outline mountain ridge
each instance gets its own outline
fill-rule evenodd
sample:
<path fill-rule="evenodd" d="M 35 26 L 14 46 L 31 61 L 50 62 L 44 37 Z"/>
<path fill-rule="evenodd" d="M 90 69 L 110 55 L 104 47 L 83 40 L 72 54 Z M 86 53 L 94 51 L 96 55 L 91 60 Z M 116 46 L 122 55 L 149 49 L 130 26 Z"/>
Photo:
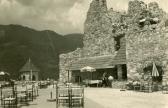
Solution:
<path fill-rule="evenodd" d="M 12 78 L 16 79 L 20 75 L 19 71 L 29 58 L 31 58 L 33 63 L 41 70 L 41 73 L 39 74 L 41 79 L 46 79 L 47 77 L 55 79 L 58 79 L 59 75 L 59 54 L 64 53 L 70 52 L 74 50 L 79 47 L 83 47 L 83 34 L 75 33 L 64 35 L 62 35 L 50 30 L 46 30 L 40 31 L 27 27 L 19 25 L 9 24 L 11 25 L 0 25 L 0 71 L 6 71 L 10 73 Z"/>

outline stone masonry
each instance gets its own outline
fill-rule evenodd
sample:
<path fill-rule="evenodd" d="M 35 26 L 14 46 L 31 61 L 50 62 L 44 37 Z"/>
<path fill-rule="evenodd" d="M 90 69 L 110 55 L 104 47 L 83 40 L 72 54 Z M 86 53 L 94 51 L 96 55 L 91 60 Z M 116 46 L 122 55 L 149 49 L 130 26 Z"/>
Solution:
<path fill-rule="evenodd" d="M 128 12 L 118 12 L 113 10 L 113 8 L 107 10 L 106 0 L 93 0 L 88 11 L 86 20 L 84 24 L 84 40 L 83 38 L 84 47 L 81 49 L 77 49 L 76 51 L 65 54 L 60 55 L 60 79 L 66 80 L 67 76 L 64 75 L 67 74 L 67 66 L 71 64 L 75 60 L 79 58 L 87 57 L 91 57 L 105 55 L 115 55 L 117 51 L 116 52 L 115 47 L 116 43 L 115 38 L 121 36 L 125 36 L 126 40 L 126 46 L 127 68 L 127 73 L 128 79 L 132 79 L 138 73 L 142 73 L 144 68 L 148 66 L 153 62 L 162 67 L 165 73 L 168 74 L 167 68 L 168 52 L 168 48 L 166 47 L 168 43 L 168 16 L 159 6 L 156 2 L 151 2 L 153 3 L 146 4 L 142 1 L 135 0 L 129 2 L 128 7 Z"/>
<path fill-rule="evenodd" d="M 166 68 L 168 58 L 167 54 L 168 50 L 167 46 L 168 42 L 168 37 L 167 32 L 168 28 L 164 25 L 167 19 L 167 15 L 163 10 L 159 8 L 158 4 L 155 2 L 149 3 L 148 5 L 141 1 L 134 0 L 136 1 L 131 1 L 129 2 L 128 15 L 127 19 L 125 20 L 128 26 L 129 26 L 126 33 L 126 46 L 127 62 L 127 66 L 128 74 L 129 78 L 134 78 L 134 75 L 136 75 L 136 73 L 142 73 L 144 68 L 150 65 L 152 65 L 152 62 L 155 62 L 156 65 L 161 66 L 166 75 L 167 71 L 168 72 Z"/>

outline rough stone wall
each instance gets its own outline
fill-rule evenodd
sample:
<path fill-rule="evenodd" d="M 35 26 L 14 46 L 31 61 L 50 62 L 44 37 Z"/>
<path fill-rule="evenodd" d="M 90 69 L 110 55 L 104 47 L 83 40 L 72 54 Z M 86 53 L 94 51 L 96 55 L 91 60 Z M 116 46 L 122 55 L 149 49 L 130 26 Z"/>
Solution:
<path fill-rule="evenodd" d="M 126 21 L 131 21 L 127 23 L 129 27 L 126 33 L 126 47 L 127 61 L 127 65 L 128 77 L 132 79 L 133 77 L 137 75 L 137 71 L 139 73 L 143 72 L 143 69 L 148 66 L 153 64 L 151 63 L 153 62 L 157 63 L 155 64 L 161 66 L 166 73 L 165 63 L 167 62 L 168 58 L 167 54 L 168 50 L 167 46 L 168 42 L 168 37 L 167 35 L 168 27 L 165 27 L 165 23 L 167 16 L 165 12 L 163 12 L 163 10 L 159 8 L 158 4 L 154 2 L 148 4 L 148 9 L 146 4 L 142 2 L 135 0 L 136 1 L 132 1 L 129 3 L 128 14 L 132 17 L 128 17 Z"/>
<path fill-rule="evenodd" d="M 124 26 L 122 20 L 122 16 L 124 13 L 114 11 L 112 8 L 108 10 L 107 11 L 107 7 L 106 0 L 93 0 L 94 1 L 90 4 L 90 8 L 87 15 L 87 18 L 84 25 L 84 34 L 85 32 L 84 39 L 84 45 L 83 52 L 84 52 L 83 56 L 88 57 L 104 55 L 108 55 L 115 54 L 115 47 L 114 49 L 115 44 L 114 37 L 115 37 L 122 34 L 121 29 L 122 26 Z M 102 5 L 104 6 L 100 5 L 102 1 L 106 4 Z"/>
<path fill-rule="evenodd" d="M 78 48 L 74 51 L 66 54 L 61 54 L 60 57 L 59 67 L 60 69 L 59 80 L 62 82 L 64 82 L 68 81 L 69 78 L 71 78 L 71 74 L 72 75 L 70 71 L 69 72 L 69 77 L 68 74 L 69 66 L 75 61 L 79 59 L 77 58 L 81 58 L 82 50 L 83 49 Z"/>
<path fill-rule="evenodd" d="M 106 19 L 105 21 L 107 14 L 107 7 L 106 2 L 102 3 L 102 1 L 107 1 L 105 0 L 93 0 L 88 11 L 87 18 L 84 25 L 84 49 L 83 47 L 84 52 L 83 56 L 97 56 L 102 55 L 108 53 L 106 46 L 107 47 L 106 43 L 108 42 L 105 43 L 104 40 L 107 40 L 107 38 L 112 41 L 113 41 L 110 34 L 108 32 L 107 25 L 108 21 Z M 112 51 L 111 49 L 110 51 Z"/>
<path fill-rule="evenodd" d="M 114 38 L 118 32 L 115 31 L 119 30 L 119 27 L 120 25 L 116 23 L 121 21 L 121 13 L 113 11 L 113 9 L 108 10 L 107 7 L 106 0 L 93 0 L 91 4 L 87 14 L 87 18 L 84 24 L 84 40 L 83 38 L 84 47 L 73 52 L 66 54 L 64 54 L 60 55 L 60 80 L 63 81 L 67 80 L 67 68 L 74 60 L 72 62 L 72 58 L 77 58 L 76 59 L 83 57 L 93 57 L 95 56 L 116 54 L 114 44 L 115 46 Z"/>
<path fill-rule="evenodd" d="M 148 5 L 141 1 L 136 0 L 130 1 L 128 5 L 128 9 L 127 13 L 125 12 L 117 12 L 112 9 L 107 10 L 106 0 L 93 0 L 91 4 L 87 14 L 87 18 L 84 24 L 84 47 L 73 52 L 66 54 L 60 55 L 60 78 L 65 79 L 67 78 L 67 66 L 75 60 L 81 57 L 91 57 L 103 55 L 112 55 L 116 54 L 115 47 L 116 43 L 114 39 L 118 36 L 125 36 L 126 40 L 126 48 L 127 64 L 127 68 L 128 78 L 134 78 L 137 74 L 142 72 L 144 67 L 146 67 L 154 61 L 158 65 L 162 66 L 164 71 L 168 74 L 167 64 L 168 56 L 168 48 L 166 47 L 168 44 L 168 15 L 160 8 L 156 2 L 149 3 Z"/>

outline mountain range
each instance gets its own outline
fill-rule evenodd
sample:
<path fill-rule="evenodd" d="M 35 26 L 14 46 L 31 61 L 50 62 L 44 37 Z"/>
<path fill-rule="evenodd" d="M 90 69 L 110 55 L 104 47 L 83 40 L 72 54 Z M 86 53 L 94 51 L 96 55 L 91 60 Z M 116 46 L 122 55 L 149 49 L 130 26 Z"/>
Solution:
<path fill-rule="evenodd" d="M 37 31 L 37 30 L 19 25 L 0 25 L 0 71 L 5 71 L 9 73 L 13 79 L 19 79 L 20 71 L 19 71 L 22 67 L 27 61 L 30 58 L 33 63 L 36 67 L 40 69 L 40 79 L 52 78 L 53 79 L 58 79 L 59 75 L 59 54 L 71 52 L 77 48 L 83 47 L 83 34 L 76 33 L 72 34 L 62 35 L 50 30 Z"/>

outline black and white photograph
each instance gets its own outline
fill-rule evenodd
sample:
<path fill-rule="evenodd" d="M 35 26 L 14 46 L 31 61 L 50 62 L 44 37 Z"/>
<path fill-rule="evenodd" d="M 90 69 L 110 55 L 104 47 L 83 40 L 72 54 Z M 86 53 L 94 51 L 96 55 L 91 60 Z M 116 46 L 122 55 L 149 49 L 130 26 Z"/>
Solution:
<path fill-rule="evenodd" d="M 0 108 L 168 108 L 168 0 L 0 0 Z"/>

